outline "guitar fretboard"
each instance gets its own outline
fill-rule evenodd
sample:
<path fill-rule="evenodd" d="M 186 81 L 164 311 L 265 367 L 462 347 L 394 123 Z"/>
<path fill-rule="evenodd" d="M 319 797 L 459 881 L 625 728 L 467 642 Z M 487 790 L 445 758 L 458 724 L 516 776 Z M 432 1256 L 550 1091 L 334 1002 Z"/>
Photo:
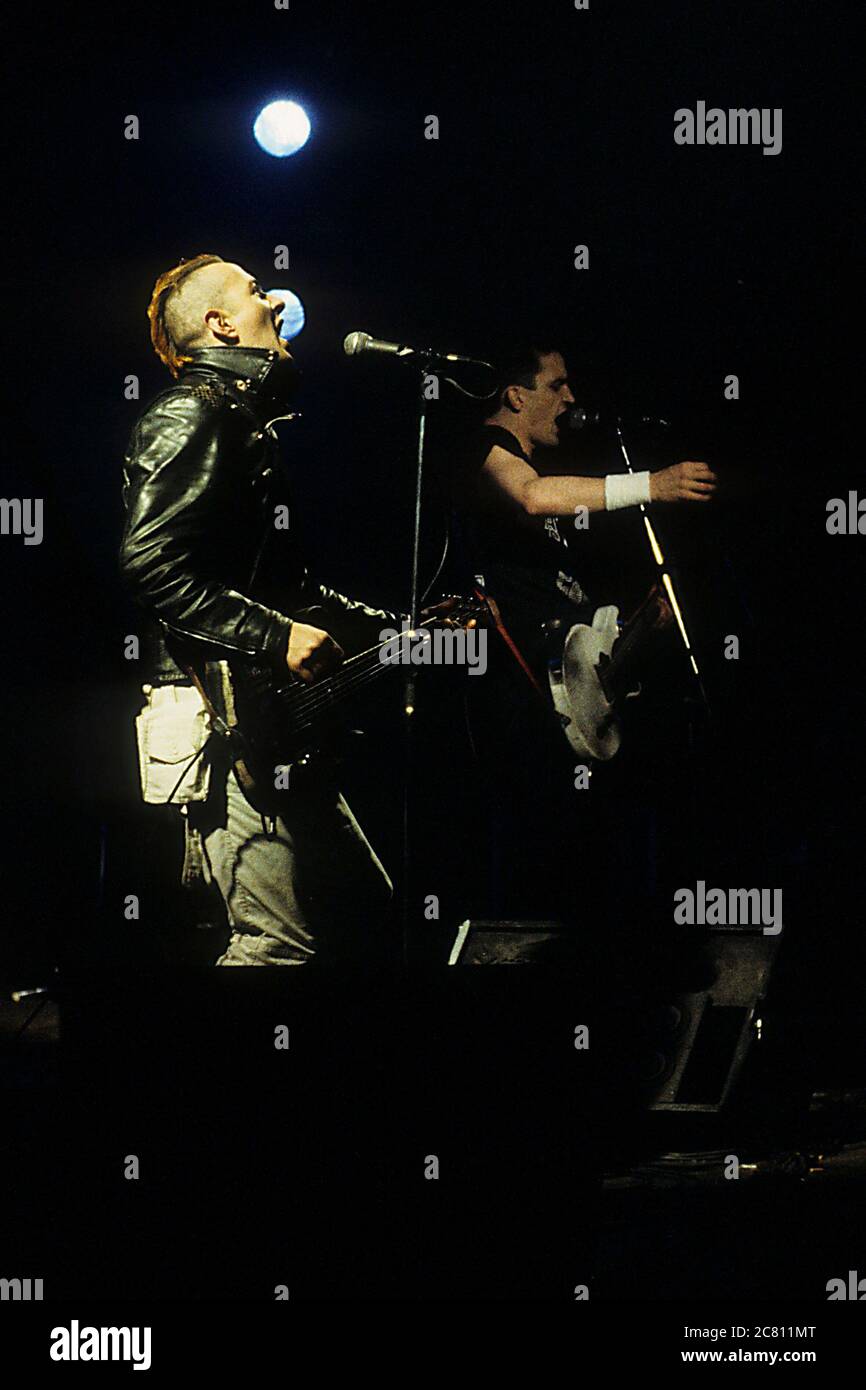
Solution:
<path fill-rule="evenodd" d="M 346 660 L 337 671 L 308 687 L 299 682 L 293 683 L 278 692 L 285 711 L 295 727 L 306 727 L 325 712 L 347 702 L 381 675 L 398 668 L 399 664 L 382 659 L 382 650 L 397 639 L 389 638 Z M 462 620 L 476 612 L 478 607 L 473 604 L 449 614 L 453 621 L 462 624 Z M 415 631 L 433 629 L 441 620 L 434 617 L 419 623 Z"/>

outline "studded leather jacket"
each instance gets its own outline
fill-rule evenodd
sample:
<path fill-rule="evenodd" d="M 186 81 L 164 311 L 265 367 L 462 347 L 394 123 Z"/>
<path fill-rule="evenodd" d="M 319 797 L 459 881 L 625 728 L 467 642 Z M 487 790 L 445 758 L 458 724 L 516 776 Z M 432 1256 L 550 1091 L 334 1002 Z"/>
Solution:
<path fill-rule="evenodd" d="M 248 657 L 283 666 L 293 618 L 302 616 L 330 633 L 348 653 L 374 643 L 382 627 L 400 623 L 394 614 L 353 601 L 310 578 L 299 551 L 273 423 L 286 416 L 285 363 L 274 350 L 244 348 L 216 348 L 196 350 L 175 383 L 152 401 L 135 425 L 123 465 L 124 528 L 119 560 L 122 580 L 149 620 L 144 636 L 146 677 L 153 684 L 186 683 L 176 658 L 192 656 L 208 662 Z"/>

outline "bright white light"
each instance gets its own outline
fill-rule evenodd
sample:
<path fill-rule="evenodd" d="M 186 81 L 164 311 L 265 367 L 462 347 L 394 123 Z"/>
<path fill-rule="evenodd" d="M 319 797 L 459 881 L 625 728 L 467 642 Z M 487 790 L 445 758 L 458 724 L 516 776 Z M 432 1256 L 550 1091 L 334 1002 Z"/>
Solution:
<path fill-rule="evenodd" d="M 293 101 L 279 100 L 265 106 L 256 119 L 253 129 L 256 140 L 267 153 L 277 157 L 284 157 L 295 153 L 306 143 L 311 131 L 310 121 L 302 107 Z"/>
<path fill-rule="evenodd" d="M 268 295 L 271 299 L 282 300 L 285 306 L 282 312 L 278 331 L 280 338 L 286 341 L 290 341 L 300 333 L 305 324 L 305 313 L 303 304 L 299 297 L 291 290 L 275 288 L 267 291 Z"/>

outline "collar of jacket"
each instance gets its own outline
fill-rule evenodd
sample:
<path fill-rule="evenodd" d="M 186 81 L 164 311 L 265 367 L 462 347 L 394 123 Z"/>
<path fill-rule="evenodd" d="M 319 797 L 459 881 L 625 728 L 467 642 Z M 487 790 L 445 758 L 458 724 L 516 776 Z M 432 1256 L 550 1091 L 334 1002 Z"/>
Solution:
<path fill-rule="evenodd" d="M 288 375 L 293 364 L 269 347 L 195 347 L 189 354 L 191 360 L 182 368 L 181 381 L 186 375 L 204 373 L 218 377 L 238 400 L 243 400 L 256 417 L 271 417 L 279 420 L 288 403 L 289 389 Z M 283 366 L 289 371 L 280 371 Z"/>
<path fill-rule="evenodd" d="M 190 350 L 190 360 L 180 372 L 180 381 L 200 375 L 217 377 L 237 402 L 243 402 L 262 428 L 269 428 L 278 419 L 296 419 L 298 412 L 288 408 L 294 389 L 294 377 L 296 370 L 292 361 L 284 358 L 275 350 L 260 348 L 216 347 Z"/>
<path fill-rule="evenodd" d="M 189 356 L 192 360 L 185 364 L 181 377 L 188 372 L 203 368 L 216 374 L 240 391 L 256 395 L 263 394 L 279 358 L 278 351 L 264 348 L 219 347 L 190 350 Z"/>

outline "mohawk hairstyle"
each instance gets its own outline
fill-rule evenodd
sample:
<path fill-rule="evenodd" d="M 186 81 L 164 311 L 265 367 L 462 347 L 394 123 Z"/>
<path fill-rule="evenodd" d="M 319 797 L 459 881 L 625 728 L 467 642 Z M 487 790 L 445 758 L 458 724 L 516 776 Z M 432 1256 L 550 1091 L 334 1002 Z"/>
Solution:
<path fill-rule="evenodd" d="M 150 336 L 155 353 L 176 378 L 181 366 L 190 361 L 189 357 L 182 355 L 181 346 L 175 340 L 167 325 L 166 311 L 175 295 L 193 273 L 204 266 L 222 261 L 222 257 L 214 254 L 202 253 L 191 258 L 182 260 L 174 267 L 160 275 L 155 283 L 147 310 L 147 315 L 150 325 Z"/>

